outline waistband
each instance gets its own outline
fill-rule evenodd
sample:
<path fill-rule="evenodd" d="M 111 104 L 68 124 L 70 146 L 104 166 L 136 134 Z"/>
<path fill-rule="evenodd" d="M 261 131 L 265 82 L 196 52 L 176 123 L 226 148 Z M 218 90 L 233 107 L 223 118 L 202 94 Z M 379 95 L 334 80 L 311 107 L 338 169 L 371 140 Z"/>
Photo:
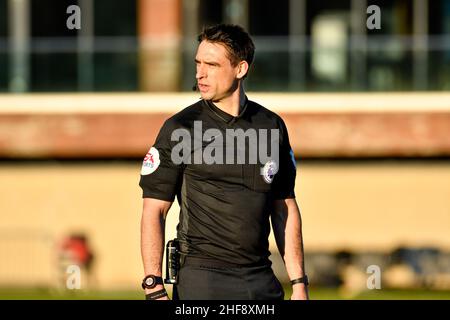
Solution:
<path fill-rule="evenodd" d="M 260 262 L 249 264 L 236 264 L 220 260 L 189 255 L 185 255 L 187 256 L 182 256 L 182 260 L 181 265 L 184 266 L 188 266 L 205 267 L 221 269 L 228 268 L 240 268 L 257 267 L 261 267 L 265 266 L 270 267 L 271 265 L 270 260 L 266 262 Z"/>

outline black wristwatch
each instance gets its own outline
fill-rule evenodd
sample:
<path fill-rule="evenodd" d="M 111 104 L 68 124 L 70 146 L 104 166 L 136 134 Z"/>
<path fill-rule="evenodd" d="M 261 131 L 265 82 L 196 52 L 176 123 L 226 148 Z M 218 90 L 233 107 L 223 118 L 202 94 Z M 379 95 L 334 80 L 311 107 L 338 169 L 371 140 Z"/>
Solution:
<path fill-rule="evenodd" d="M 291 285 L 297 284 L 298 283 L 302 283 L 306 285 L 309 285 L 309 281 L 307 276 L 306 275 L 304 276 L 290 281 Z"/>
<path fill-rule="evenodd" d="M 163 284 L 163 280 L 162 277 L 160 277 L 153 275 L 148 275 L 143 279 L 142 284 L 142 288 L 145 289 L 151 289 L 155 287 L 155 286 L 159 284 Z"/>

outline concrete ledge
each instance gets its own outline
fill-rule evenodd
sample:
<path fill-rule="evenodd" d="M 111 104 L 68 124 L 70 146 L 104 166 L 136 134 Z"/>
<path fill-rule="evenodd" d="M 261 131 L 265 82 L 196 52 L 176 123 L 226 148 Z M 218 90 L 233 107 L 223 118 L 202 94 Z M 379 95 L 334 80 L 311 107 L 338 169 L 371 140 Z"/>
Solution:
<path fill-rule="evenodd" d="M 160 112 L 175 113 L 196 102 L 200 97 L 198 93 L 62 93 L 38 94 L 0 94 L 0 115 L 14 113 L 34 114 L 39 113 L 50 114 L 95 113 L 147 113 Z M 428 92 L 424 93 L 410 92 L 382 93 L 269 93 L 251 92 L 247 94 L 250 99 L 276 112 L 292 113 L 319 112 L 329 113 L 368 112 L 450 112 L 450 93 L 444 92 Z"/>

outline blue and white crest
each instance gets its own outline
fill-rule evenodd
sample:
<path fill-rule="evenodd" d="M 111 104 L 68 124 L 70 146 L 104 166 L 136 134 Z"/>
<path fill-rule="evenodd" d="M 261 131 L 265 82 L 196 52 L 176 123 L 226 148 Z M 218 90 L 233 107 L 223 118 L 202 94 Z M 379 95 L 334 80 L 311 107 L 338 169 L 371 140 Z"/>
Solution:
<path fill-rule="evenodd" d="M 277 163 L 273 160 L 269 160 L 264 166 L 261 170 L 261 173 L 265 182 L 269 184 L 271 184 L 275 176 L 275 175 L 278 171 L 278 167 Z"/>

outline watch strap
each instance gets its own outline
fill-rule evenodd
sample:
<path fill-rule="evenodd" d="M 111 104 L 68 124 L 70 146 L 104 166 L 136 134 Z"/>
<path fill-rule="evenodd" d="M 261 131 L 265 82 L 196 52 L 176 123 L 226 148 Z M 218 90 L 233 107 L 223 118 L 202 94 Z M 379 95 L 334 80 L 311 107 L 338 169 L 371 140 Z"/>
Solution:
<path fill-rule="evenodd" d="M 155 277 L 155 285 L 164 284 L 163 278 L 161 277 Z"/>

